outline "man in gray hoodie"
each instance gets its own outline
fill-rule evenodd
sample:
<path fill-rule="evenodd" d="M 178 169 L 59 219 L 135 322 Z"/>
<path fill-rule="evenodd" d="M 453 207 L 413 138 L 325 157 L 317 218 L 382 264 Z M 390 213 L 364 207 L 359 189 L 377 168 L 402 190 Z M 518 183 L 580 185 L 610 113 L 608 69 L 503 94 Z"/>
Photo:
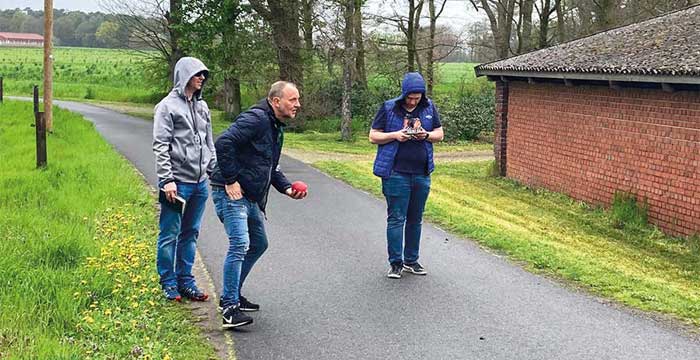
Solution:
<path fill-rule="evenodd" d="M 210 112 L 206 102 L 201 97 L 202 88 L 209 74 L 207 67 L 198 59 L 191 57 L 183 57 L 176 64 L 174 74 L 174 86 L 170 93 L 155 106 L 153 134 L 153 148 L 160 191 L 159 201 L 161 208 L 159 223 L 160 230 L 157 243 L 157 269 L 165 296 L 169 300 L 181 301 L 182 296 L 195 301 L 206 301 L 209 296 L 197 287 L 191 271 L 195 259 L 196 243 L 208 194 L 208 175 L 216 164 Z"/>

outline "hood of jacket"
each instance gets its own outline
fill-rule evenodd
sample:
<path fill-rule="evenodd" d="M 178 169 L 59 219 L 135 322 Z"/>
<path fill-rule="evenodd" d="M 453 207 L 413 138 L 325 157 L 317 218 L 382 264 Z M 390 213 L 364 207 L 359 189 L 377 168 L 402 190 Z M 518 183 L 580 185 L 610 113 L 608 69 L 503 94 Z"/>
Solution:
<path fill-rule="evenodd" d="M 205 71 L 205 78 L 202 85 L 202 89 L 209 77 L 209 71 L 202 61 L 193 57 L 183 57 L 175 64 L 173 83 L 173 90 L 177 92 L 180 97 L 185 97 L 185 89 L 188 83 L 193 76 L 201 71 Z M 201 101 L 201 89 L 194 92 L 193 98 Z"/>

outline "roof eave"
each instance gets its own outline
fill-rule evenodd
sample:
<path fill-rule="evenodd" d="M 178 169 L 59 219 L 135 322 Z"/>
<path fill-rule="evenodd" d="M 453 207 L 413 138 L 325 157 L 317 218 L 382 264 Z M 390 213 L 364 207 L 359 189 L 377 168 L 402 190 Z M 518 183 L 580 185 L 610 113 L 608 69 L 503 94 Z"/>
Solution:
<path fill-rule="evenodd" d="M 678 84 L 687 84 L 700 85 L 700 76 L 680 75 L 654 75 L 632 74 L 596 73 L 581 73 L 549 72 L 494 70 L 487 70 L 478 68 L 474 70 L 477 77 L 484 76 L 498 76 L 522 78 L 540 78 L 551 79 L 574 80 L 603 81 L 636 82 L 655 83 Z"/>

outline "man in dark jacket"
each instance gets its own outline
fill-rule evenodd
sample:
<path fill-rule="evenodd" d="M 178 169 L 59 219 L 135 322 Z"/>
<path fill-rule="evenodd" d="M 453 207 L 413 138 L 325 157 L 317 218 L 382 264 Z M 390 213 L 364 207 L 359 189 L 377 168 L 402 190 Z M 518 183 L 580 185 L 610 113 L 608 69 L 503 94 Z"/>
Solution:
<path fill-rule="evenodd" d="M 283 140 L 284 121 L 293 119 L 300 108 L 299 93 L 295 85 L 289 82 L 279 81 L 272 85 L 267 98 L 240 114 L 228 130 L 219 137 L 215 144 L 218 164 L 211 177 L 212 196 L 216 209 L 217 215 L 223 224 L 229 240 L 229 248 L 224 262 L 223 281 L 223 292 L 219 305 L 222 311 L 224 328 L 231 328 L 250 324 L 254 320 L 241 311 L 258 311 L 260 307 L 239 294 L 245 280 L 255 263 L 265 251 L 268 245 L 263 219 L 270 186 L 294 199 L 303 199 L 308 193 L 293 190 L 290 183 L 278 166 Z"/>
<path fill-rule="evenodd" d="M 166 299 L 180 301 L 182 296 L 197 301 L 205 301 L 209 297 L 197 287 L 192 272 L 196 249 L 196 243 L 208 195 L 208 174 L 214 167 L 216 162 L 212 131 L 210 112 L 206 102 L 202 100 L 201 92 L 209 73 L 205 65 L 198 59 L 191 57 L 183 57 L 176 64 L 174 74 L 174 86 L 171 92 L 156 105 L 153 126 L 153 146 L 160 191 L 159 201 L 161 205 L 159 224 L 160 230 L 157 243 L 157 269 Z M 183 199 L 186 204 L 178 203 Z"/>
<path fill-rule="evenodd" d="M 370 142 L 379 145 L 373 169 L 374 174 L 382 178 L 382 190 L 387 202 L 387 246 L 390 268 L 387 277 L 396 279 L 401 278 L 402 270 L 419 275 L 426 275 L 428 271 L 418 262 L 422 223 L 422 216 L 429 193 L 431 180 L 430 175 L 434 169 L 433 156 L 433 144 L 442 140 L 444 135 L 437 109 L 425 93 L 426 89 L 425 82 L 420 73 L 410 72 L 404 75 L 401 96 L 384 102 L 380 107 L 371 126 L 369 137 Z"/>

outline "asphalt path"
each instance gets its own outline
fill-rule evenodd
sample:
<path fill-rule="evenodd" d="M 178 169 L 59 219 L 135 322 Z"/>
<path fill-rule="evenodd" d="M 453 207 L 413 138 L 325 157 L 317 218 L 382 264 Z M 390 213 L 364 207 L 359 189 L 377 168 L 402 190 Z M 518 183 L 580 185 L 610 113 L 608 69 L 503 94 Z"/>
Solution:
<path fill-rule="evenodd" d="M 252 313 L 256 323 L 233 333 L 237 359 L 612 359 L 700 359 L 700 343 L 665 322 L 620 307 L 528 272 L 497 255 L 484 250 L 468 239 L 460 239 L 429 224 L 424 224 L 421 254 L 421 262 L 430 273 L 423 277 L 406 274 L 399 281 L 386 278 L 385 202 L 349 186 L 291 158 L 283 157 L 281 167 L 291 181 L 302 180 L 309 184 L 309 195 L 306 200 L 296 201 L 272 191 L 268 208 L 267 228 L 270 246 L 251 274 L 243 292 L 248 298 L 262 305 L 261 312 Z M 56 105 L 82 114 L 95 124 L 97 130 L 142 173 L 151 184 L 156 184 L 153 154 L 151 150 L 152 123 L 147 121 L 86 104 L 56 101 Z M 227 240 L 209 201 L 197 249 L 219 290 Z"/>

